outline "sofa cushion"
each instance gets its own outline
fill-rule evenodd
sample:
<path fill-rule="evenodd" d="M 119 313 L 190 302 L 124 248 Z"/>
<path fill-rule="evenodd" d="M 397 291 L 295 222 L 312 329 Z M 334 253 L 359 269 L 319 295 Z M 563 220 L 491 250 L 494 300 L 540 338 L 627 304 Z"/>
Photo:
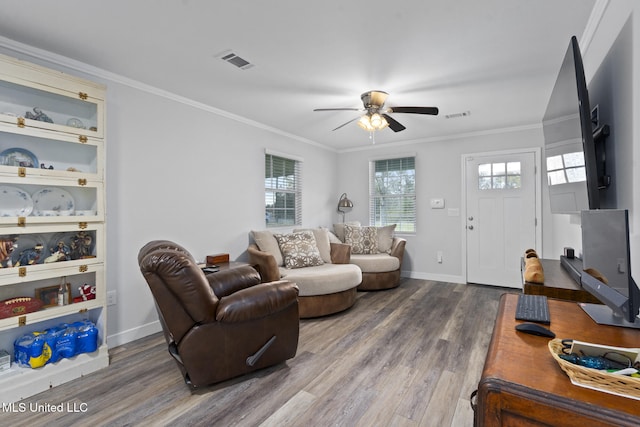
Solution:
<path fill-rule="evenodd" d="M 299 268 L 322 265 L 324 262 L 320 254 L 313 232 L 308 231 L 303 231 L 286 234 L 276 234 L 274 235 L 279 245 L 284 261 L 284 266 L 290 269 Z"/>
<path fill-rule="evenodd" d="M 297 284 L 299 291 L 299 296 L 310 296 L 330 294 L 343 291 L 357 287 L 362 282 L 362 273 L 359 267 L 353 264 L 323 264 L 325 265 L 296 269 L 288 269 L 281 267 L 280 272 L 283 280 L 288 280 Z"/>
<path fill-rule="evenodd" d="M 377 254 L 352 254 L 350 261 L 351 263 L 360 267 L 363 273 L 375 273 L 397 271 L 400 267 L 399 259 L 386 253 L 379 253 Z"/>
<path fill-rule="evenodd" d="M 396 228 L 396 224 L 386 226 L 380 227 L 379 226 L 377 231 L 378 241 L 378 252 L 385 253 L 390 253 L 393 242 L 393 238 L 395 229 Z"/>
<path fill-rule="evenodd" d="M 327 233 L 329 238 L 330 243 L 345 243 L 339 239 L 335 233 L 327 228 L 323 227 L 320 228 L 324 229 Z"/>
<path fill-rule="evenodd" d="M 260 231 L 251 231 L 254 240 L 259 249 L 272 255 L 275 259 L 277 265 L 282 266 L 284 261 L 278 242 L 272 232 L 268 230 L 264 230 Z"/>
<path fill-rule="evenodd" d="M 351 245 L 351 254 L 374 254 L 378 253 L 378 242 L 377 227 L 356 227 L 348 225 L 345 225 L 344 229 L 345 233 L 345 243 Z"/>
<path fill-rule="evenodd" d="M 361 225 L 359 221 L 352 221 L 350 222 L 333 224 L 333 227 L 335 235 L 337 236 L 341 243 L 345 243 L 345 233 L 344 229 L 345 225 L 357 226 Z"/>
<path fill-rule="evenodd" d="M 314 228 L 312 229 L 294 229 L 293 232 L 305 231 L 309 231 L 313 232 L 316 242 L 319 251 L 322 259 L 326 263 L 331 263 L 331 249 L 330 244 L 329 231 L 325 228 Z"/>

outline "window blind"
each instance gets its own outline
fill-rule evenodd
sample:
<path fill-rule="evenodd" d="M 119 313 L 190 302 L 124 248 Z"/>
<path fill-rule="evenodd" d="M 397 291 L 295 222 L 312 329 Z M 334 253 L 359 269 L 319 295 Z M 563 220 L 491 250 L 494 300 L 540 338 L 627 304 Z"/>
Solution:
<path fill-rule="evenodd" d="M 265 155 L 265 219 L 267 227 L 274 227 L 294 225 L 301 225 L 301 199 L 302 191 L 301 168 L 302 161 L 291 158 L 287 158 L 267 152 Z"/>
<path fill-rule="evenodd" d="M 381 226 L 396 224 L 396 231 L 403 232 L 416 232 L 416 203 L 415 180 L 415 156 L 399 158 L 374 160 L 370 162 L 370 225 Z"/>

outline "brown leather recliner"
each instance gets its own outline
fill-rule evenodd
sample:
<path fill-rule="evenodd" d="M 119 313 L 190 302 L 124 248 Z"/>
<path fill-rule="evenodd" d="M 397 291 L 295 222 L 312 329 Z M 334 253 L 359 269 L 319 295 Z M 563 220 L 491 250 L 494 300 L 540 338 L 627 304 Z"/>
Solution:
<path fill-rule="evenodd" d="M 222 381 L 282 362 L 295 356 L 299 337 L 298 288 L 294 283 L 287 281 L 278 281 L 260 284 L 260 275 L 250 266 L 235 268 L 205 275 L 197 265 L 194 259 L 182 246 L 166 240 L 157 240 L 149 243 L 140 250 L 138 257 L 139 266 L 153 294 L 161 325 L 171 354 L 183 374 L 186 383 L 194 387 L 204 386 Z"/>

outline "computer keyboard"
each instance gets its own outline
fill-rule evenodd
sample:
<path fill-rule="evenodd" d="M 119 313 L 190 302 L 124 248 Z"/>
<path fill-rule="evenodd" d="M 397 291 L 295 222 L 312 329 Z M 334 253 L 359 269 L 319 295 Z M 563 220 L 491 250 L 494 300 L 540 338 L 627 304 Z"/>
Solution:
<path fill-rule="evenodd" d="M 516 319 L 547 324 L 550 324 L 550 318 L 547 297 L 543 295 L 518 294 L 518 301 L 516 309 Z"/>

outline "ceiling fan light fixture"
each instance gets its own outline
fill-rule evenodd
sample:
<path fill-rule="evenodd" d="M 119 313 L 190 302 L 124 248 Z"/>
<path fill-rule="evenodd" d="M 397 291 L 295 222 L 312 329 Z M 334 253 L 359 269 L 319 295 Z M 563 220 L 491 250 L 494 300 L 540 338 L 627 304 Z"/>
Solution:
<path fill-rule="evenodd" d="M 367 131 L 372 132 L 386 128 L 388 124 L 387 120 L 383 116 L 378 113 L 371 114 L 365 114 L 358 120 L 357 124 L 363 129 Z"/>
<path fill-rule="evenodd" d="M 380 108 L 384 105 L 388 96 L 388 93 L 381 91 L 369 91 L 361 94 L 361 99 L 366 109 L 372 106 L 376 106 Z"/>

